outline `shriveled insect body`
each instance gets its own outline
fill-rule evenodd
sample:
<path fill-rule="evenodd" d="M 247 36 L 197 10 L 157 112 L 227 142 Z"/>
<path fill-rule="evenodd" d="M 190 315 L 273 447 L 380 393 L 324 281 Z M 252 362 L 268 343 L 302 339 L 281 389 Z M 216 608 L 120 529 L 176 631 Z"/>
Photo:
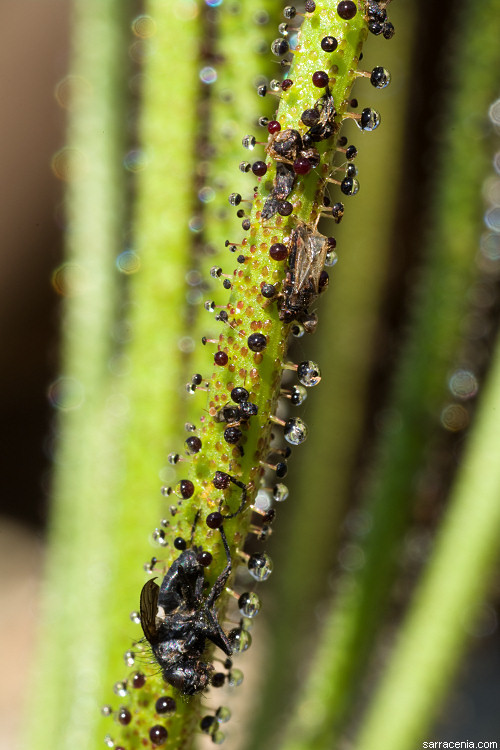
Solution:
<path fill-rule="evenodd" d="M 291 164 L 296 159 L 298 154 L 302 148 L 302 139 L 300 133 L 296 130 L 288 128 L 277 133 L 266 147 L 268 154 L 276 161 L 284 161 Z"/>
<path fill-rule="evenodd" d="M 293 229 L 290 236 L 288 262 L 288 269 L 283 286 L 283 295 L 279 313 L 280 319 L 290 322 L 295 319 L 300 320 L 307 316 L 309 307 L 322 291 L 322 274 L 326 256 L 329 246 L 328 239 L 322 235 L 314 232 L 303 223 Z"/>
<path fill-rule="evenodd" d="M 315 104 L 314 109 L 319 115 L 317 120 L 306 132 L 303 137 L 304 144 L 309 144 L 313 142 L 319 142 L 328 138 L 335 132 L 335 122 L 336 110 L 333 98 L 328 88 L 326 92 Z"/>
<path fill-rule="evenodd" d="M 185 550 L 170 566 L 159 587 L 153 578 L 146 583 L 141 592 L 140 603 L 141 624 L 147 641 L 151 644 L 153 655 L 161 668 L 164 680 L 188 696 L 202 691 L 208 686 L 213 666 L 201 659 L 208 639 L 230 656 L 232 652 L 232 647 L 218 620 L 215 605 L 225 586 L 231 572 L 231 562 L 228 544 L 222 526 L 221 533 L 227 559 L 227 563 L 207 597 L 203 593 L 205 580 L 203 567 L 198 560 L 198 553 L 194 550 Z"/>
<path fill-rule="evenodd" d="M 276 168 L 276 174 L 271 192 L 264 204 L 261 215 L 262 219 L 266 220 L 272 217 L 278 210 L 280 202 L 286 199 L 293 190 L 296 175 L 292 167 L 283 162 L 278 162 Z"/>

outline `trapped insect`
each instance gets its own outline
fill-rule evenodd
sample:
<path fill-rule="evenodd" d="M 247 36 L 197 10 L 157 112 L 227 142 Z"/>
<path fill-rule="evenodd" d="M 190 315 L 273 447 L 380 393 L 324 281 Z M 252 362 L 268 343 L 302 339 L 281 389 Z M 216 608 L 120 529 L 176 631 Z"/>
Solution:
<path fill-rule="evenodd" d="M 185 550 L 171 565 L 159 587 L 153 578 L 147 582 L 141 591 L 140 602 L 141 625 L 146 639 L 151 645 L 153 654 L 162 671 L 165 680 L 185 695 L 191 695 L 203 691 L 209 684 L 213 666 L 202 659 L 207 639 L 216 645 L 229 657 L 232 653 L 232 647 L 218 620 L 215 604 L 223 591 L 232 570 L 230 553 L 224 530 L 219 527 L 228 562 L 206 597 L 203 592 L 205 581 L 204 570 L 194 549 Z"/>
<path fill-rule="evenodd" d="M 283 295 L 280 307 L 279 318 L 288 322 L 295 319 L 300 320 L 307 315 L 309 306 L 328 285 L 328 276 L 323 269 L 327 253 L 330 248 L 329 239 L 321 234 L 315 233 L 305 224 L 301 222 L 297 227 L 293 229 L 290 236 L 288 260 L 288 270 L 283 286 Z"/>

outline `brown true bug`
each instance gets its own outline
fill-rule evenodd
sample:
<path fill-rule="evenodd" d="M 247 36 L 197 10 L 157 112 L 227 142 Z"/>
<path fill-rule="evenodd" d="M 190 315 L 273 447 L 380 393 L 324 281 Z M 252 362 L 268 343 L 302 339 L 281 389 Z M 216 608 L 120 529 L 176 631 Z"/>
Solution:
<path fill-rule="evenodd" d="M 330 247 L 328 238 L 312 230 L 302 222 L 291 231 L 289 244 L 288 269 L 284 282 L 279 314 L 280 319 L 289 322 L 295 319 L 300 320 L 307 316 L 309 306 L 327 286 L 327 276 L 323 270 L 327 253 Z"/>

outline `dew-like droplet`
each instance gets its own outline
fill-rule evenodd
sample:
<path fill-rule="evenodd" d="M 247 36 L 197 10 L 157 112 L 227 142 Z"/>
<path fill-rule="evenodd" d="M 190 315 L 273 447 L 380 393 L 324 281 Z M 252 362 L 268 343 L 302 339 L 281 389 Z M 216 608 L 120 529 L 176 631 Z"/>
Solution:
<path fill-rule="evenodd" d="M 381 89 L 386 88 L 390 84 L 391 80 L 391 75 L 389 71 L 383 67 L 379 66 L 373 69 L 371 73 L 370 80 L 371 84 L 376 88 Z"/>
<path fill-rule="evenodd" d="M 337 253 L 333 250 L 329 250 L 326 254 L 325 259 L 325 266 L 330 267 L 334 266 L 337 263 L 338 259 Z"/>
<path fill-rule="evenodd" d="M 258 614 L 261 608 L 261 601 L 257 594 L 253 592 L 243 592 L 238 599 L 238 607 L 242 616 L 252 618 Z"/>
<path fill-rule="evenodd" d="M 243 147 L 251 151 L 252 150 L 254 149 L 256 144 L 256 140 L 255 136 L 251 135 L 247 135 L 243 137 L 242 142 Z"/>
<path fill-rule="evenodd" d="M 165 537 L 165 533 L 163 529 L 157 528 L 152 532 L 152 540 L 155 545 L 162 546 L 164 547 L 168 545 Z"/>
<path fill-rule="evenodd" d="M 314 361 L 302 361 L 297 368 L 297 376 L 301 384 L 307 387 L 312 387 L 317 385 L 321 380 L 321 375 L 319 367 Z"/>
<path fill-rule="evenodd" d="M 237 687 L 241 685 L 244 677 L 243 672 L 239 669 L 233 668 L 229 674 L 228 679 L 228 683 L 230 687 Z"/>
<path fill-rule="evenodd" d="M 228 639 L 230 642 L 234 653 L 241 653 L 245 651 L 251 646 L 252 640 L 250 633 L 247 631 L 240 628 L 237 628 L 230 631 L 228 635 Z"/>
<path fill-rule="evenodd" d="M 295 385 L 291 388 L 290 395 L 290 400 L 293 405 L 298 406 L 302 404 L 306 400 L 307 396 L 307 390 L 304 386 L 300 385 Z"/>
<path fill-rule="evenodd" d="M 125 697 L 127 694 L 127 689 L 126 682 L 122 681 L 118 681 L 120 682 L 115 683 L 113 687 L 113 692 L 120 697 Z"/>
<path fill-rule="evenodd" d="M 271 47 L 271 52 L 277 57 L 285 55 L 289 50 L 289 46 L 288 41 L 284 38 L 277 38 L 272 42 Z"/>
<path fill-rule="evenodd" d="M 357 194 L 359 191 L 359 181 L 356 179 L 347 177 L 342 180 L 340 187 L 342 193 L 349 196 Z"/>
<path fill-rule="evenodd" d="M 371 132 L 375 130 L 379 126 L 381 121 L 380 114 L 375 110 L 371 108 L 366 108 L 361 112 L 361 116 L 359 120 L 355 120 L 359 128 L 364 131 Z"/>
<path fill-rule="evenodd" d="M 271 559 L 267 553 L 255 553 L 249 557 L 247 566 L 250 574 L 255 580 L 260 581 L 267 580 L 271 574 L 273 569 L 273 564 Z"/>
<path fill-rule="evenodd" d="M 277 483 L 273 489 L 273 497 L 276 502 L 283 502 L 288 498 L 289 494 L 289 489 L 285 484 L 281 483 Z"/>
<path fill-rule="evenodd" d="M 134 665 L 135 661 L 135 656 L 134 652 L 129 650 L 130 651 L 125 652 L 124 657 L 124 659 L 126 666 L 131 667 Z"/>
<path fill-rule="evenodd" d="M 286 441 L 293 445 L 298 445 L 302 443 L 307 439 L 308 433 L 308 428 L 304 421 L 298 417 L 294 417 L 287 420 L 286 421 L 284 429 L 284 436 Z"/>
<path fill-rule="evenodd" d="M 224 723 L 228 722 L 231 717 L 232 714 L 229 708 L 224 706 L 221 706 L 217 709 L 216 714 L 216 718 L 220 721 L 218 722 Z"/>
<path fill-rule="evenodd" d="M 132 611 L 129 616 L 131 621 L 135 624 L 140 624 L 140 622 L 141 622 L 139 613 L 136 611 Z"/>

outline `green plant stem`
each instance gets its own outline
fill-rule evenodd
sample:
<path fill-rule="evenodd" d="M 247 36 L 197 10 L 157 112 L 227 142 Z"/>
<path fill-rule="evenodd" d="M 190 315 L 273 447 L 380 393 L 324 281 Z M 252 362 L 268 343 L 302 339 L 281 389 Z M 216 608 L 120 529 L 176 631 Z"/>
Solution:
<path fill-rule="evenodd" d="M 456 362 L 463 317 L 467 309 L 467 291 L 477 273 L 474 263 L 481 212 L 480 185 L 487 171 L 488 158 L 483 141 L 477 138 L 477 122 L 470 117 L 471 112 L 485 113 L 496 89 L 499 49 L 493 40 L 498 30 L 490 18 L 498 18 L 499 4 L 497 0 L 464 11 L 458 36 L 460 60 L 465 53 L 469 64 L 463 66 L 456 63 L 453 70 L 461 75 L 456 79 L 447 122 L 446 140 L 441 151 L 440 181 L 432 205 L 430 225 L 434 228 L 427 247 L 428 264 L 422 282 L 411 335 L 403 353 L 391 404 L 392 413 L 398 415 L 399 425 L 388 428 L 379 448 L 375 479 L 365 498 L 364 509 L 372 520 L 372 529 L 364 545 L 365 565 L 356 576 L 345 575 L 339 587 L 339 595 L 326 621 L 323 638 L 312 666 L 310 681 L 304 692 L 304 699 L 290 728 L 290 739 L 283 745 L 288 750 L 330 747 L 332 733 L 337 732 L 350 706 L 382 616 L 400 543 L 410 510 L 415 475 L 424 458 L 429 437 L 436 428 L 439 411 L 446 394 L 446 382 L 450 370 Z M 468 149 L 467 159 L 463 154 L 464 142 Z"/>
<path fill-rule="evenodd" d="M 279 508 L 279 534 L 271 539 L 271 551 L 276 567 L 269 599 L 271 615 L 266 673 L 261 705 L 262 714 L 252 723 L 253 731 L 248 747 L 270 746 L 276 741 L 273 733 L 282 731 L 290 704 L 291 678 L 287 665 L 299 642 L 311 636 L 311 614 L 324 589 L 326 577 L 334 559 L 339 523 L 345 507 L 364 419 L 366 381 L 371 369 L 377 320 L 386 278 L 396 194 L 402 179 L 400 154 L 404 135 L 404 111 L 409 89 L 399 83 L 407 77 L 412 49 L 409 28 L 398 23 L 403 17 L 410 24 L 412 10 L 408 2 L 399 2 L 390 13 L 398 32 L 389 45 L 379 45 L 379 39 L 368 40 L 364 50 L 363 64 L 367 70 L 380 63 L 395 73 L 393 84 L 383 92 L 376 91 L 363 79 L 353 89 L 362 106 L 372 106 L 381 112 L 382 124 L 376 133 L 364 135 L 353 126 L 342 132 L 360 148 L 356 159 L 361 187 L 359 193 L 348 206 L 344 220 L 338 228 L 325 222 L 325 233 L 336 236 L 339 261 L 330 272 L 330 290 L 320 302 L 318 331 L 313 340 L 299 339 L 295 347 L 299 360 L 304 352 L 321 366 L 323 382 L 304 404 L 304 417 L 311 426 L 310 438 L 294 455 L 286 482 L 290 487 L 291 496 L 284 509 Z M 297 663 L 307 658 L 307 648 L 294 657 Z M 298 681 L 300 668 L 294 672 Z"/>
<path fill-rule="evenodd" d="M 66 237 L 68 265 L 61 266 L 70 279 L 63 311 L 62 389 L 77 395 L 76 401 L 62 399 L 53 485 L 54 505 L 51 521 L 41 630 L 37 650 L 35 687 L 28 713 L 28 746 L 46 750 L 88 746 L 88 734 L 99 720 L 94 699 L 100 682 L 99 667 L 106 651 L 101 615 L 105 608 L 106 570 L 112 553 L 108 544 L 115 509 L 107 500 L 116 457 L 113 439 L 113 420 L 109 413 L 107 399 L 111 395 L 109 363 L 114 347 L 112 333 L 116 310 L 118 275 L 113 261 L 121 249 L 124 206 L 122 159 L 124 151 L 124 103 L 126 99 L 126 62 L 123 58 L 124 40 L 124 3 L 113 0 L 75 0 L 74 9 L 71 116 L 67 140 L 70 171 L 66 208 L 70 229 Z"/>
<path fill-rule="evenodd" d="M 381 747 L 396 747 L 400 750 L 409 750 L 419 746 L 430 729 L 468 641 L 467 628 L 473 622 L 477 606 L 487 593 L 500 549 L 498 534 L 500 526 L 500 464 L 498 460 L 498 416 L 500 412 L 500 344 L 498 344 L 493 365 L 471 436 L 464 462 L 457 476 L 448 511 L 423 580 L 415 595 L 411 610 L 398 637 L 396 648 L 362 728 L 355 750 L 377 750 Z"/>
<path fill-rule="evenodd" d="M 194 372 L 207 373 L 211 365 L 205 348 L 198 344 L 203 336 L 213 338 L 218 336 L 219 326 L 203 307 L 203 302 L 209 299 L 220 305 L 226 304 L 228 293 L 221 280 L 210 280 L 210 267 L 220 266 L 224 273 L 231 272 L 235 257 L 225 245 L 226 240 L 237 241 L 239 230 L 235 215 L 237 209 L 228 204 L 229 193 L 240 193 L 246 198 L 251 196 L 250 176 L 239 170 L 237 165 L 248 156 L 242 146 L 242 135 L 254 130 L 259 117 L 263 115 L 270 117 L 275 102 L 273 97 L 261 98 L 256 93 L 255 80 L 259 76 L 271 78 L 276 74 L 276 65 L 269 53 L 270 45 L 281 17 L 281 6 L 274 0 L 261 0 L 257 9 L 252 3 L 242 3 L 237 14 L 229 3 L 224 3 L 216 10 L 219 20 L 214 33 L 213 22 L 205 22 L 214 35 L 213 45 L 217 80 L 209 86 L 204 107 L 200 115 L 200 137 L 204 138 L 212 156 L 203 165 L 201 185 L 213 191 L 213 198 L 204 205 L 200 199 L 196 208 L 203 222 L 203 227 L 194 246 L 193 268 L 199 271 L 202 289 L 209 288 L 194 306 L 189 334 L 195 343 L 194 351 L 185 361 L 185 379 L 187 383 Z M 194 423 L 199 419 L 200 398 L 196 397 L 186 402 L 186 418 Z M 267 13 L 269 19 L 266 24 L 257 24 L 258 13 Z"/>
<path fill-rule="evenodd" d="M 192 51 L 198 49 L 200 6 L 180 3 L 175 11 L 161 0 L 149 0 L 145 10 L 155 23 L 156 33 L 148 41 L 144 74 L 143 104 L 139 129 L 140 145 L 144 153 L 146 168 L 139 174 L 135 212 L 135 249 L 140 259 L 140 270 L 131 278 L 128 317 L 130 341 L 123 352 L 130 366 L 121 389 L 129 405 L 123 436 L 124 475 L 116 501 L 119 509 L 114 530 L 114 551 L 110 574 L 108 625 L 110 634 L 106 668 L 103 673 L 103 699 L 116 707 L 116 696 L 109 700 L 112 683 L 138 669 L 124 668 L 123 655 L 131 646 L 132 637 L 143 637 L 138 626 L 125 627 L 129 613 L 139 608 L 139 595 L 145 580 L 143 565 L 153 554 L 163 557 L 163 551 L 148 544 L 155 526 L 159 526 L 166 509 L 160 491 L 162 483 L 170 481 L 172 469 L 167 463 L 167 454 L 182 438 L 182 388 L 183 356 L 180 346 L 186 287 L 185 276 L 190 267 L 191 233 L 188 226 L 192 215 L 192 181 L 196 160 L 195 143 L 199 61 Z M 162 678 L 145 665 L 139 665 L 148 675 L 147 687 L 141 695 L 140 721 L 148 721 L 148 711 L 163 687 Z M 101 723 L 101 741 L 105 732 L 117 737 L 122 728 L 109 723 L 109 718 Z M 184 746 L 174 724 L 167 748 Z M 127 748 L 135 747 L 141 740 L 134 735 L 126 740 Z"/>

